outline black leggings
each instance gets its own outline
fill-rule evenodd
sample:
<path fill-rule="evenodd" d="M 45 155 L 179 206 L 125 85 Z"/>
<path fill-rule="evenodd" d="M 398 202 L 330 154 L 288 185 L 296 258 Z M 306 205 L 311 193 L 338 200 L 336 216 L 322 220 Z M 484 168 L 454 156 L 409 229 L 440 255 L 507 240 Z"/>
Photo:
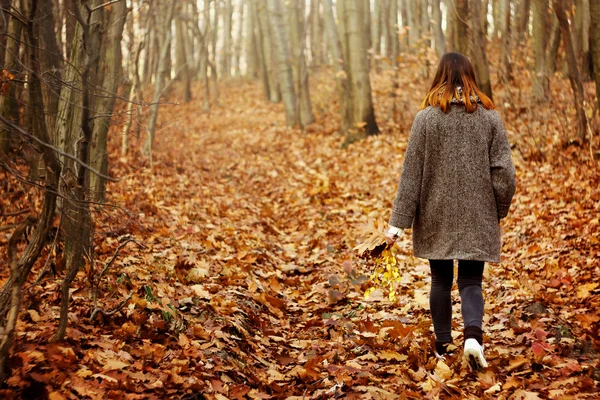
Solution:
<path fill-rule="evenodd" d="M 432 283 L 430 295 L 430 306 L 437 343 L 452 343 L 451 331 L 452 313 L 451 291 L 454 273 L 453 260 L 430 260 Z M 461 298 L 461 308 L 465 330 L 469 327 L 477 327 L 481 332 L 484 307 L 484 302 L 482 292 L 482 281 L 484 266 L 484 261 L 474 261 L 460 260 L 458 270 L 458 285 Z"/>

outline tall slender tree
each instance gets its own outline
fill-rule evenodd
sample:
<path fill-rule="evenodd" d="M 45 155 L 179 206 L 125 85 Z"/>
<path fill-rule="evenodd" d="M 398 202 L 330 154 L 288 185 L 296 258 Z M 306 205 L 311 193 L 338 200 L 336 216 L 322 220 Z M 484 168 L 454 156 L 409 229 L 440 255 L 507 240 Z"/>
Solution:
<path fill-rule="evenodd" d="M 277 73 L 286 114 L 286 122 L 288 126 L 294 126 L 299 123 L 297 111 L 296 107 L 297 101 L 294 88 L 294 82 L 291 61 L 291 52 L 289 46 L 289 41 L 285 34 L 286 33 L 283 23 L 283 9 L 280 0 L 267 0 L 268 6 L 269 21 L 272 32 L 275 60 L 275 66 Z"/>
<path fill-rule="evenodd" d="M 438 55 L 440 58 L 446 51 L 446 43 L 442 26 L 442 15 L 440 7 L 440 0 L 432 0 L 432 28 L 434 40 L 435 47 Z"/>
<path fill-rule="evenodd" d="M 596 84 L 596 96 L 598 104 L 598 108 L 600 109 L 600 2 L 596 1 L 590 1 L 590 22 L 591 50 L 593 66 L 594 76 Z"/>
<path fill-rule="evenodd" d="M 350 100 L 352 104 L 352 111 L 346 141 L 347 145 L 366 136 L 380 133 L 375 118 L 369 73 L 369 64 L 367 56 L 368 46 L 367 37 L 364 31 L 364 21 L 365 15 L 364 2 L 360 0 L 349 0 L 344 2 L 338 2 L 338 18 L 340 22 L 340 31 L 343 35 L 342 45 L 345 62 L 345 71 L 350 83 Z"/>
<path fill-rule="evenodd" d="M 573 45 L 569 21 L 564 9 L 563 0 L 552 0 L 552 5 L 558 19 L 561 29 L 568 67 L 569 73 L 569 79 L 573 90 L 575 107 L 577 116 L 577 133 L 580 139 L 585 142 L 587 139 L 587 119 L 584 108 L 584 92 L 579 69 L 575 52 Z"/>
<path fill-rule="evenodd" d="M 101 58 L 99 69 L 102 73 L 101 79 L 97 81 L 99 88 L 94 112 L 95 120 L 93 127 L 93 142 L 91 162 L 91 166 L 100 171 L 104 175 L 108 175 L 107 135 L 116 99 L 121 76 L 122 60 L 121 41 L 127 14 L 126 0 L 122 0 L 113 4 L 104 17 L 104 23 L 107 28 L 100 50 Z M 99 175 L 91 174 L 91 189 L 95 199 L 102 202 L 106 199 L 106 180 Z"/>
<path fill-rule="evenodd" d="M 546 65 L 546 48 L 548 5 L 548 0 L 532 0 L 533 18 L 533 41 L 535 65 L 534 64 L 533 95 L 536 102 L 546 102 L 549 92 L 549 82 Z"/>

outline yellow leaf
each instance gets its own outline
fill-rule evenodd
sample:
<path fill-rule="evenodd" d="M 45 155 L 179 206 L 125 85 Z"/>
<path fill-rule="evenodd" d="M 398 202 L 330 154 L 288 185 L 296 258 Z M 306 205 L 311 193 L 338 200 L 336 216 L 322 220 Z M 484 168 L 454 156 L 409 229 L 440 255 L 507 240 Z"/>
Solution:
<path fill-rule="evenodd" d="M 436 366 L 435 371 L 438 376 L 443 380 L 447 380 L 452 377 L 453 373 L 445 362 L 441 360 L 439 360 Z"/>
<path fill-rule="evenodd" d="M 399 354 L 399 353 L 395 351 L 384 350 L 379 353 L 378 354 L 378 358 L 381 359 L 388 360 L 405 361 L 408 357 L 407 355 Z"/>
<path fill-rule="evenodd" d="M 577 295 L 580 299 L 584 299 L 590 296 L 590 291 L 594 290 L 600 284 L 596 283 L 589 283 L 579 286 L 579 287 L 577 291 Z"/>

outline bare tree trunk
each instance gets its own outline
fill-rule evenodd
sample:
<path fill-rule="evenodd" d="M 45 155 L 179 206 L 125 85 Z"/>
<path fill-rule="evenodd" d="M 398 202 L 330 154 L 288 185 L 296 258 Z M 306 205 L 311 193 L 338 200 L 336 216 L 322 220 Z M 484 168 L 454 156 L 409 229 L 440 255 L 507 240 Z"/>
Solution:
<path fill-rule="evenodd" d="M 287 3 L 289 22 L 289 28 L 291 43 L 293 67 L 296 85 L 296 92 L 298 95 L 298 100 L 297 105 L 298 109 L 297 113 L 299 117 L 300 126 L 304 128 L 315 121 L 313 113 L 308 82 L 308 73 L 305 56 L 306 42 L 306 35 L 305 6 L 302 2 L 290 3 Z"/>
<path fill-rule="evenodd" d="M 371 39 L 371 43 L 373 51 L 372 63 L 372 69 L 379 73 L 380 64 L 379 60 L 381 57 L 381 27 L 382 5 L 383 0 L 374 0 L 374 8 L 373 12 L 371 16 L 371 23 L 372 27 L 371 32 L 372 36 Z"/>
<path fill-rule="evenodd" d="M 455 7 L 455 12 L 456 24 L 454 25 L 455 31 L 455 39 L 456 51 L 461 53 L 467 55 L 469 51 L 469 30 L 467 21 L 469 20 L 469 0 L 453 0 Z M 473 24 L 480 26 L 477 22 Z M 473 20 L 478 22 L 478 19 Z"/>
<path fill-rule="evenodd" d="M 516 25 L 514 30 L 515 38 L 515 42 L 519 44 L 527 37 L 528 32 L 531 9 L 531 0 L 517 0 L 517 6 Z"/>
<path fill-rule="evenodd" d="M 14 16 L 9 18 L 8 27 L 8 34 L 6 38 L 6 46 L 5 57 L 3 61 L 3 69 L 7 71 L 17 78 L 21 69 L 19 66 L 19 49 L 21 45 L 21 33 L 22 23 Z M 4 93 L 0 98 L 0 115 L 5 118 L 14 123 L 18 122 L 19 116 L 18 104 L 16 100 L 17 88 L 17 83 L 13 82 L 8 82 L 8 91 Z M 9 126 L 0 122 L 0 155 L 8 153 L 11 147 L 11 138 Z M 18 15 L 22 12 L 16 0 L 11 8 L 12 13 Z"/>
<path fill-rule="evenodd" d="M 58 179 L 61 167 L 53 150 L 45 146 L 39 146 L 38 150 L 43 154 L 45 169 L 44 193 L 41 213 L 32 236 L 16 265 L 11 263 L 11 276 L 4 284 L 0 293 L 0 309 L 3 315 L 10 304 L 9 324 L 13 325 L 13 329 L 5 332 L 0 342 L 0 383 L 6 379 L 6 364 L 13 337 L 21 300 L 20 290 L 47 241 L 47 235 L 55 215 L 56 200 L 58 188 Z M 30 8 L 26 26 L 28 42 L 28 64 L 29 72 L 28 89 L 32 110 L 45 110 L 42 93 L 40 66 L 37 53 L 40 46 L 38 37 L 39 29 L 39 20 L 36 16 L 38 0 L 31 0 Z M 51 143 L 47 128 L 45 119 L 42 113 L 31 112 L 30 116 L 33 133 L 42 143 Z"/>
<path fill-rule="evenodd" d="M 591 66 L 590 45 L 590 0 L 576 0 L 576 8 L 575 17 L 573 22 L 574 30 L 574 38 L 576 38 L 574 45 L 574 49 L 577 59 L 581 60 L 581 78 L 583 81 L 587 81 L 591 79 Z M 596 2 L 599 0 L 591 0 Z"/>
<path fill-rule="evenodd" d="M 213 42 L 209 40 L 211 31 L 210 8 L 211 0 L 204 0 L 203 17 L 202 44 L 201 42 L 202 49 L 200 59 L 200 70 L 201 78 L 204 83 L 204 104 L 203 108 L 205 112 L 210 110 L 210 86 L 208 69 L 209 67 L 209 43 Z"/>
<path fill-rule="evenodd" d="M 137 137 L 139 137 L 139 132 L 141 125 L 140 123 L 141 119 L 141 110 L 139 105 L 141 102 L 140 93 L 140 86 L 139 63 L 140 55 L 142 50 L 143 42 L 138 45 L 138 49 L 135 54 L 135 58 L 133 62 L 132 69 L 133 80 L 131 86 L 131 90 L 129 96 L 129 101 L 127 107 L 127 115 L 128 117 L 127 122 L 123 128 L 121 154 L 126 156 L 129 145 L 129 136 L 131 127 L 133 123 L 134 114 L 133 110 L 134 102 L 137 103 L 135 114 L 137 118 L 137 122 L 136 126 L 137 132 Z"/>
<path fill-rule="evenodd" d="M 380 51 L 381 55 L 387 58 L 391 57 L 388 52 L 390 46 L 389 42 L 390 40 L 390 30 L 389 23 L 390 19 L 388 14 L 389 4 L 389 0 L 379 0 L 380 4 L 379 16 L 380 22 L 381 33 L 381 37 L 384 41 L 380 45 Z M 339 37 L 343 40 L 342 36 Z"/>
<path fill-rule="evenodd" d="M 336 26 L 333 10 L 332 0 L 322 0 L 324 19 L 324 26 L 327 31 L 327 36 L 329 39 L 329 45 L 331 54 L 334 61 L 336 84 L 340 106 L 340 132 L 345 135 L 351 124 L 352 112 L 350 99 L 351 93 L 349 88 L 350 84 L 348 77 L 345 71 L 345 61 L 341 43 Z"/>
<path fill-rule="evenodd" d="M 246 44 L 245 48 L 246 50 L 247 76 L 253 79 L 259 77 L 259 57 L 255 34 L 256 18 L 256 14 L 255 14 L 252 0 L 248 0 L 246 3 L 248 7 L 246 21 Z"/>
<path fill-rule="evenodd" d="M 494 28 L 492 38 L 495 39 L 499 37 L 501 33 L 502 27 L 502 23 L 503 17 L 501 0 L 492 0 L 492 16 Z"/>
<path fill-rule="evenodd" d="M 573 46 L 569 22 L 563 6 L 563 0 L 552 0 L 552 5 L 560 24 L 569 72 L 569 78 L 574 95 L 574 104 L 577 115 L 577 132 L 580 139 L 584 142 L 587 140 L 587 118 L 584 109 L 584 93 L 575 52 Z"/>
<path fill-rule="evenodd" d="M 175 52 L 176 54 L 175 61 L 176 79 L 183 83 L 183 97 L 185 103 L 189 103 L 192 98 L 190 76 L 190 68 L 192 55 L 186 51 L 186 44 L 189 40 L 187 30 L 187 26 L 182 19 L 178 18 L 175 23 L 176 29 L 176 37 Z"/>
<path fill-rule="evenodd" d="M 429 32 L 431 27 L 431 25 L 428 8 L 429 8 L 429 0 L 420 0 L 420 15 L 421 35 L 424 45 L 428 47 L 431 45 L 429 36 Z"/>
<path fill-rule="evenodd" d="M 558 52 L 562 38 L 560 26 L 558 19 L 554 13 L 551 17 L 552 21 L 551 29 L 546 56 L 547 64 L 546 62 L 547 72 L 547 76 L 550 77 L 554 75 L 558 66 Z"/>
<path fill-rule="evenodd" d="M 504 81 L 505 85 L 512 80 L 512 72 L 511 49 L 511 23 L 510 0 L 502 0 L 504 3 L 503 7 L 504 13 L 504 21 L 502 33 L 501 63 L 501 70 L 502 80 Z"/>
<path fill-rule="evenodd" d="M 106 19 L 108 28 L 102 43 L 101 58 L 102 62 L 100 68 L 103 72 L 103 78 L 101 84 L 101 94 L 96 101 L 95 111 L 96 115 L 93 132 L 93 141 L 91 166 L 107 176 L 108 172 L 107 136 L 115 103 L 120 80 L 120 74 L 122 65 L 121 41 L 127 14 L 127 3 L 123 0 L 113 4 L 110 10 L 106 10 L 107 15 Z M 104 202 L 106 198 L 106 183 L 105 179 L 94 174 L 90 178 L 90 186 L 92 190 L 93 196 L 96 201 Z"/>
<path fill-rule="evenodd" d="M 361 0 L 349 0 L 339 8 L 340 12 L 338 18 L 344 26 L 345 40 L 344 46 L 348 49 L 343 52 L 348 55 L 348 61 L 345 65 L 346 73 L 350 80 L 352 93 L 351 98 L 353 105 L 352 122 L 346 138 L 346 145 L 368 136 L 379 133 L 374 113 L 369 72 L 369 64 L 366 55 L 368 51 L 363 18 L 367 17 L 362 12 Z"/>
<path fill-rule="evenodd" d="M 419 26 L 415 21 L 418 21 L 416 8 L 417 5 L 415 0 L 405 0 L 405 5 L 407 17 L 407 21 L 409 29 L 408 33 L 409 39 L 409 44 L 412 48 L 418 41 L 420 37 Z"/>
<path fill-rule="evenodd" d="M 485 36 L 481 29 L 481 25 L 479 22 L 481 19 L 481 0 L 471 0 L 469 5 L 470 11 L 471 21 L 476 21 L 472 26 L 469 33 L 471 45 L 471 50 L 470 55 L 474 64 L 478 85 L 481 91 L 491 98 L 493 98 L 492 91 L 489 67 L 485 42 Z"/>
<path fill-rule="evenodd" d="M 232 43 L 232 15 L 233 11 L 232 0 L 225 0 L 224 4 L 223 13 L 223 31 L 224 35 L 223 48 L 223 52 L 221 60 L 221 76 L 224 78 L 229 78 L 231 75 Z"/>
<path fill-rule="evenodd" d="M 444 0 L 445 5 L 447 10 L 446 19 L 447 32 L 446 37 L 446 50 L 452 52 L 457 51 L 458 46 L 457 39 L 458 23 L 459 23 L 455 0 Z"/>
<path fill-rule="evenodd" d="M 440 0 L 432 0 L 432 27 L 435 45 L 436 51 L 440 59 L 446 51 L 446 47 L 444 33 L 442 27 L 442 16 L 440 6 Z"/>
<path fill-rule="evenodd" d="M 283 24 L 283 9 L 279 0 L 267 0 L 268 5 L 269 19 L 272 31 L 272 36 L 275 53 L 275 62 L 283 101 L 286 113 L 286 120 L 287 126 L 293 127 L 299 123 L 296 107 L 296 97 L 294 87 L 294 82 L 291 64 L 291 53 L 288 45 L 289 41 L 285 36 L 285 30 Z"/>
<path fill-rule="evenodd" d="M 11 0 L 0 0 L 0 32 L 8 33 L 8 23 L 10 19 L 9 11 L 10 11 Z M 8 35 L 0 35 L 0 62 L 4 62 L 6 46 L 6 42 Z"/>
<path fill-rule="evenodd" d="M 533 40 L 535 64 L 534 69 L 533 96 L 536 102 L 543 102 L 547 101 L 549 92 L 549 81 L 547 73 L 546 60 L 546 40 L 548 0 L 533 0 Z"/>
<path fill-rule="evenodd" d="M 594 76 L 596 84 L 596 93 L 599 110 L 600 108 L 600 2 L 596 1 L 590 1 L 590 19 L 591 53 L 593 65 Z"/>
<path fill-rule="evenodd" d="M 257 7 L 257 0 L 250 0 L 249 5 L 251 8 L 254 30 L 253 34 L 254 36 L 254 41 L 256 48 L 256 54 L 257 70 L 263 86 L 265 97 L 268 101 L 270 98 L 270 87 L 269 70 L 266 61 L 266 56 L 264 46 L 263 47 L 264 40 L 260 25 Z"/>
<path fill-rule="evenodd" d="M 245 13 L 244 14 L 245 6 L 246 2 L 242 0 L 239 6 L 239 17 L 237 37 L 235 44 L 235 62 L 234 68 L 236 76 L 241 76 L 241 60 L 242 48 L 244 40 L 244 34 L 243 30 Z"/>
<path fill-rule="evenodd" d="M 58 107 L 60 90 L 62 85 L 61 81 L 62 77 L 61 73 L 63 65 L 63 56 L 56 39 L 55 28 L 55 20 L 51 1 L 40 1 L 38 6 L 41 18 L 40 25 L 41 33 L 40 38 L 44 52 L 40 55 L 40 62 L 43 73 L 43 78 L 46 83 L 44 90 L 44 99 L 46 106 L 46 110 L 48 130 L 52 136 L 55 130 L 55 124 Z"/>
<path fill-rule="evenodd" d="M 281 100 L 281 96 L 277 73 L 275 68 L 274 53 L 273 34 L 271 25 L 269 21 L 268 11 L 265 2 L 258 0 L 254 0 L 259 20 L 259 36 L 261 40 L 262 52 L 264 62 L 263 65 L 267 74 L 269 94 L 268 99 L 270 102 L 277 103 Z"/>
<path fill-rule="evenodd" d="M 156 75 L 153 99 L 150 111 L 148 126 L 148 131 L 145 143 L 142 149 L 142 153 L 152 161 L 152 151 L 154 140 L 158 115 L 158 111 L 163 88 L 163 84 L 167 69 L 167 54 L 172 39 L 171 24 L 173 18 L 176 2 L 173 2 L 168 5 L 161 29 L 161 33 L 163 36 L 163 42 L 160 51 L 160 55 L 158 67 Z"/>
<path fill-rule="evenodd" d="M 98 71 L 99 59 L 98 54 L 102 54 L 102 40 L 100 30 L 102 23 L 106 21 L 103 0 L 94 0 L 88 9 L 74 3 L 72 11 L 76 17 L 81 31 L 83 59 L 83 67 L 81 71 L 81 111 L 79 125 L 81 129 L 81 134 L 76 141 L 77 150 L 74 154 L 79 161 L 76 170 L 74 185 L 63 191 L 64 198 L 65 228 L 65 245 L 66 273 L 61 286 L 61 300 L 60 317 L 58 327 L 52 340 L 59 341 L 64 338 L 68 322 L 68 312 L 71 284 L 83 264 L 85 258 L 92 259 L 92 227 L 90 211 L 86 196 L 90 187 L 90 180 L 88 168 L 94 129 L 94 88 L 99 87 L 98 82 L 103 80 L 105 71 Z M 114 21 L 121 26 L 121 31 L 118 35 L 120 42 L 124 21 Z M 120 12 L 124 14 L 126 9 L 124 5 Z"/>
<path fill-rule="evenodd" d="M 399 39 L 398 34 L 399 30 L 398 11 L 398 0 L 389 0 L 388 17 L 389 21 L 388 30 L 389 34 L 388 45 L 388 49 L 387 53 L 391 61 L 393 68 L 397 67 L 399 52 Z"/>
<path fill-rule="evenodd" d="M 489 33 L 488 13 L 490 0 L 484 0 L 483 3 L 481 22 L 481 24 L 482 30 L 486 36 L 487 37 Z"/>
<path fill-rule="evenodd" d="M 321 26 L 319 0 L 311 0 L 310 5 L 310 44 L 312 60 L 312 66 L 319 66 L 323 64 L 322 43 L 322 37 Z"/>

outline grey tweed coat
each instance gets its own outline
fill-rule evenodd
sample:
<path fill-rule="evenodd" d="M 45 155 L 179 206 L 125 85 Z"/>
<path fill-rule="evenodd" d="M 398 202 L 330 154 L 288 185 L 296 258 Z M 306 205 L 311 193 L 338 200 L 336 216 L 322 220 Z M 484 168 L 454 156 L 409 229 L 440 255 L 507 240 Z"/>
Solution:
<path fill-rule="evenodd" d="M 463 105 L 451 105 L 450 111 L 445 114 L 437 107 L 427 107 L 416 115 L 411 131 L 398 189 L 389 224 L 402 229 L 413 227 L 413 248 L 416 257 L 430 259 L 452 259 L 500 262 L 501 236 L 499 220 L 507 216 L 516 187 L 516 175 L 509 144 L 501 119 L 496 111 L 484 109 L 480 104 L 475 112 L 467 113 Z"/>

